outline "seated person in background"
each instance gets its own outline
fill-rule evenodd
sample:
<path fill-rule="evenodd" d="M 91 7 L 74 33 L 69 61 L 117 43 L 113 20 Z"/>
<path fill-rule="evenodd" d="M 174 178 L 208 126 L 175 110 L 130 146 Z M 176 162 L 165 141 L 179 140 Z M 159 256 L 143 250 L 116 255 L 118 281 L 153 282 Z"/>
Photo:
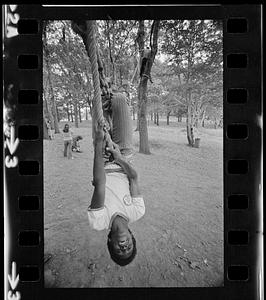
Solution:
<path fill-rule="evenodd" d="M 112 159 L 108 162 L 104 163 L 103 155 L 104 141 L 105 136 L 103 126 L 98 125 L 95 129 L 94 148 L 93 182 L 94 190 L 91 203 L 88 209 L 88 217 L 90 226 L 96 230 L 109 230 L 107 242 L 108 249 L 112 260 L 121 266 L 127 265 L 135 258 L 137 250 L 136 247 L 136 241 L 131 231 L 127 225 L 138 220 L 145 214 L 145 207 L 142 195 L 141 195 L 138 183 L 138 176 L 136 171 L 132 166 L 130 161 L 133 154 L 132 143 L 133 133 L 129 109 L 125 96 L 121 94 L 114 94 L 112 100 L 112 120 L 113 124 L 112 137 L 113 143 L 108 142 L 107 149 L 112 155 Z"/>
<path fill-rule="evenodd" d="M 80 149 L 80 143 L 79 141 L 83 139 L 82 136 L 78 135 L 78 136 L 73 137 L 72 146 L 72 150 L 73 152 L 77 152 L 81 153 L 82 151 Z"/>

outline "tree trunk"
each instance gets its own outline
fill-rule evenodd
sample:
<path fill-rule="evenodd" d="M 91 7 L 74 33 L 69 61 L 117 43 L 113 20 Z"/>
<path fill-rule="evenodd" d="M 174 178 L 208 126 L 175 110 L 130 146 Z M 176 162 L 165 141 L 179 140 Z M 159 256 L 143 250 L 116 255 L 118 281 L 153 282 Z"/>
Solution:
<path fill-rule="evenodd" d="M 187 130 L 187 134 L 188 144 L 191 146 L 195 145 L 194 144 L 193 128 L 192 121 L 191 111 L 191 107 L 190 103 L 187 107 L 187 117 L 186 122 Z"/>
<path fill-rule="evenodd" d="M 51 109 L 49 107 L 46 97 L 43 97 L 44 104 L 43 107 L 43 111 L 44 117 L 46 117 L 51 123 L 52 125 L 53 123 L 53 117 L 51 113 Z M 54 129 L 53 127 L 52 129 Z"/>
<path fill-rule="evenodd" d="M 147 58 L 147 63 L 146 61 L 145 67 L 141 76 L 138 89 L 138 113 L 139 135 L 140 139 L 139 148 L 139 153 L 150 154 L 148 138 L 147 117 L 146 119 L 147 111 L 147 86 L 148 80 L 147 75 L 150 76 L 151 70 L 158 48 L 158 36 L 160 20 L 154 20 L 151 28 L 150 39 L 150 43 L 151 49 Z M 138 32 L 136 40 L 138 44 L 139 48 L 140 62 L 144 56 L 144 50 L 145 42 L 144 44 L 145 31 L 144 20 L 140 20 L 139 25 Z"/>
<path fill-rule="evenodd" d="M 153 121 L 153 113 L 152 112 L 150 113 L 151 121 Z"/>
<path fill-rule="evenodd" d="M 171 124 L 170 123 L 170 113 L 172 112 L 168 112 L 167 115 L 167 125 Z"/>
<path fill-rule="evenodd" d="M 68 122 L 70 122 L 70 116 L 69 107 L 69 103 L 67 103 L 67 114 Z"/>
<path fill-rule="evenodd" d="M 78 128 L 78 109 L 77 98 L 75 98 L 74 103 L 74 113 L 75 127 Z"/>
<path fill-rule="evenodd" d="M 71 104 L 70 109 L 71 115 L 70 113 L 71 117 L 71 122 L 73 123 L 74 122 L 73 115 L 74 115 L 73 111 L 73 107 Z"/>
<path fill-rule="evenodd" d="M 136 119 L 135 114 L 135 107 L 133 105 L 132 110 L 133 121 L 134 120 Z"/>
<path fill-rule="evenodd" d="M 54 97 L 53 90 L 51 82 L 50 81 L 51 96 L 52 112 L 54 123 L 54 127 L 55 133 L 60 133 L 59 129 L 58 120 L 57 114 L 57 110 Z"/>
<path fill-rule="evenodd" d="M 202 117 L 200 121 L 201 128 L 202 127 L 204 127 L 204 123 L 206 111 L 204 109 L 202 116 Z"/>
<path fill-rule="evenodd" d="M 49 137 L 48 134 L 48 130 L 44 117 L 43 119 L 43 139 L 47 139 L 48 141 Z"/>
<path fill-rule="evenodd" d="M 78 108 L 79 118 L 80 124 L 82 122 L 81 109 L 80 105 L 78 105 Z"/>
<path fill-rule="evenodd" d="M 58 122 L 60 122 L 60 116 L 58 107 L 56 105 L 56 110 Z"/>
<path fill-rule="evenodd" d="M 51 68 L 49 58 L 50 54 L 47 46 L 46 37 L 46 32 L 44 32 L 44 59 L 46 66 L 48 77 L 48 81 L 50 92 L 51 106 L 54 124 L 53 123 L 54 127 L 55 133 L 60 133 L 59 128 L 57 114 L 55 101 L 54 96 L 52 83 L 50 69 L 51 71 Z"/>
<path fill-rule="evenodd" d="M 148 139 L 148 132 L 146 115 L 147 109 L 147 83 L 148 79 L 146 77 L 142 77 L 139 84 L 138 96 L 139 102 L 139 116 L 138 120 L 139 126 L 139 135 L 140 139 L 139 152 L 145 154 L 150 154 L 149 144 Z"/>
<path fill-rule="evenodd" d="M 137 115 L 137 119 L 136 126 L 137 124 L 135 131 L 139 131 L 139 118 L 140 120 L 139 113 L 139 109 L 138 107 Z M 139 106 L 139 103 L 138 104 Z"/>
<path fill-rule="evenodd" d="M 85 116 L 87 122 L 88 119 L 88 108 L 86 104 L 85 111 Z"/>
<path fill-rule="evenodd" d="M 156 116 L 156 125 L 159 126 L 159 113 L 157 111 Z"/>

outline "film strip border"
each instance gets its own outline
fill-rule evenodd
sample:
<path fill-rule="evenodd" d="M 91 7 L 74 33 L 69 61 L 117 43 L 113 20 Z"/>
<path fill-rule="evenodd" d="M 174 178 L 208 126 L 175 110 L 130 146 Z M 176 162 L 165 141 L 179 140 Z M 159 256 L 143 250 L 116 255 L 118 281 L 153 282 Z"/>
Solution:
<path fill-rule="evenodd" d="M 41 22 L 36 18 L 27 18 L 27 10 L 25 6 L 11 5 L 2 6 L 4 17 L 4 58 L 3 62 L 4 78 L 4 107 L 6 116 L 10 131 L 5 137 L 5 197 L 4 201 L 5 235 L 5 280 L 5 299 L 30 299 L 39 292 L 41 285 L 41 272 L 43 245 L 43 186 L 43 176 L 42 109 L 42 47 Z M 32 7 L 32 13 L 36 13 L 37 7 Z M 35 282 L 40 282 L 35 286 Z"/>
<path fill-rule="evenodd" d="M 262 220 L 259 206 L 260 192 L 260 170 L 262 166 L 260 157 L 262 151 L 261 138 L 262 133 L 261 128 L 261 66 L 260 15 L 246 12 L 248 16 L 239 11 L 237 7 L 229 7 L 228 14 L 235 17 L 227 18 L 224 24 L 224 60 L 225 64 L 224 83 L 225 102 L 224 113 L 226 127 L 224 131 L 224 178 L 226 203 L 225 212 L 225 224 L 227 229 L 225 233 L 225 256 L 227 268 L 227 279 L 235 281 L 247 281 L 254 285 L 259 284 L 262 268 L 258 262 L 262 255 L 261 249 L 262 241 Z M 252 296 L 252 290 L 247 288 L 248 285 L 242 285 L 246 299 L 253 299 L 260 298 L 259 286 Z"/>
<path fill-rule="evenodd" d="M 51 8 L 45 10 L 39 6 L 26 7 L 13 5 L 7 5 L 4 9 L 6 23 L 4 41 L 4 76 L 5 98 L 10 105 L 16 105 L 16 122 L 11 127 L 10 136 L 5 139 L 5 200 L 6 266 L 6 292 L 9 299 L 33 299 L 37 294 L 39 299 L 46 297 L 40 291 L 43 287 L 43 159 L 42 136 L 43 129 L 42 106 L 42 19 L 67 19 L 71 14 L 66 8 L 60 12 Z M 235 299 L 244 299 L 253 299 L 255 292 L 250 290 L 251 285 L 256 286 L 261 266 L 256 261 L 261 243 L 261 215 L 258 201 L 261 195 L 260 185 L 261 179 L 260 171 L 261 167 L 260 155 L 261 147 L 261 13 L 260 6 L 226 6 L 221 9 L 192 10 L 181 8 L 179 17 L 175 12 L 175 18 L 196 18 L 205 14 L 205 18 L 224 18 L 224 175 L 225 267 L 225 289 L 220 291 L 222 298 L 233 291 Z M 152 15 L 150 7 L 147 12 L 141 10 L 144 19 Z M 82 12 L 71 9 L 72 15 L 78 14 L 82 18 Z M 97 15 L 97 11 L 92 11 L 92 16 Z M 91 18 L 85 14 L 83 18 Z M 154 15 L 158 15 L 157 9 Z"/>

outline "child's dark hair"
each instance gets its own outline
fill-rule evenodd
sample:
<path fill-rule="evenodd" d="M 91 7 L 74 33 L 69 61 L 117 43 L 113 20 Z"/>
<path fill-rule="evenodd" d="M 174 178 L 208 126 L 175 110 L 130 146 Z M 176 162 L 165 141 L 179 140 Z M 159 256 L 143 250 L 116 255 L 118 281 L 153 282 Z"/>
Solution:
<path fill-rule="evenodd" d="M 125 266 L 132 262 L 134 259 L 136 255 L 137 251 L 136 245 L 136 241 L 130 229 L 128 229 L 132 237 L 133 246 L 133 250 L 131 255 L 128 258 L 124 259 L 119 256 L 113 251 L 113 247 L 111 241 L 111 231 L 109 232 L 107 240 L 107 244 L 110 255 L 112 260 L 116 263 L 121 266 Z"/>
<path fill-rule="evenodd" d="M 69 131 L 69 125 L 67 124 L 65 124 L 63 131 L 64 132 L 68 132 Z M 68 128 L 66 128 L 67 126 Z"/>

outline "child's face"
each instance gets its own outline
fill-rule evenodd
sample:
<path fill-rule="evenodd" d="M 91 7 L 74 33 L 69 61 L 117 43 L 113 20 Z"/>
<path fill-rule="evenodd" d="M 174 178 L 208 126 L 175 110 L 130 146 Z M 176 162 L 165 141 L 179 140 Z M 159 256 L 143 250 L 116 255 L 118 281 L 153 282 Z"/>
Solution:
<path fill-rule="evenodd" d="M 117 255 L 125 259 L 131 255 L 133 250 L 133 244 L 132 237 L 129 231 L 127 229 L 127 231 L 117 234 L 119 233 L 112 233 L 111 240 L 111 244 L 112 242 L 113 249 L 116 254 Z"/>

